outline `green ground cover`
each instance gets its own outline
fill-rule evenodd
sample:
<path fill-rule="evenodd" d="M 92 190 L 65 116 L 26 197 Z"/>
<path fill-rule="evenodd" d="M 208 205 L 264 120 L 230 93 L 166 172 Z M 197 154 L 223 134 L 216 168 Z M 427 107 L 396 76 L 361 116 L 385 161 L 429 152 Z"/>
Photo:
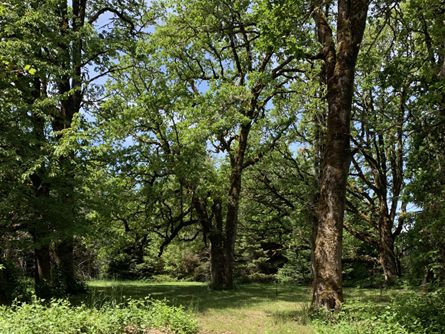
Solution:
<path fill-rule="evenodd" d="M 349 288 L 344 289 L 346 302 L 341 312 L 337 314 L 329 314 L 309 312 L 311 293 L 310 287 L 276 284 L 254 284 L 240 285 L 233 291 L 211 291 L 206 284 L 194 282 L 178 282 L 110 281 L 93 281 L 89 283 L 90 293 L 88 302 L 94 304 L 106 302 L 118 303 L 127 297 L 142 298 L 148 295 L 152 298 L 165 300 L 172 305 L 182 305 L 192 313 L 198 321 L 201 334 L 242 334 L 321 333 L 338 334 L 367 333 L 372 334 L 445 333 L 445 291 L 440 289 L 434 292 L 427 293 L 406 288 L 389 290 Z"/>
<path fill-rule="evenodd" d="M 109 281 L 90 281 L 88 294 L 71 298 L 71 305 L 66 301 L 55 301 L 49 304 L 37 302 L 0 308 L 0 333 L 17 334 L 64 334 L 79 333 L 102 334 L 160 334 L 164 333 L 195 334 L 230 334 L 341 333 L 346 334 L 359 333 L 372 334 L 445 333 L 445 294 L 444 290 L 427 293 L 405 289 L 397 289 L 386 291 L 353 288 L 345 289 L 346 302 L 341 312 L 336 314 L 321 312 L 317 314 L 309 311 L 311 293 L 309 287 L 275 284 L 256 284 L 240 285 L 233 291 L 211 291 L 205 283 L 188 282 Z"/>
<path fill-rule="evenodd" d="M 87 303 L 94 304 L 108 302 L 120 302 L 130 295 L 134 298 L 143 298 L 148 295 L 153 298 L 165 299 L 173 305 L 182 305 L 191 311 L 199 321 L 200 333 L 232 333 L 236 334 L 265 333 L 315 333 L 305 318 L 310 300 L 310 289 L 307 287 L 270 284 L 256 284 L 240 285 L 235 291 L 211 291 L 205 283 L 185 282 L 153 283 L 140 281 L 93 281 L 89 283 L 91 291 Z"/>

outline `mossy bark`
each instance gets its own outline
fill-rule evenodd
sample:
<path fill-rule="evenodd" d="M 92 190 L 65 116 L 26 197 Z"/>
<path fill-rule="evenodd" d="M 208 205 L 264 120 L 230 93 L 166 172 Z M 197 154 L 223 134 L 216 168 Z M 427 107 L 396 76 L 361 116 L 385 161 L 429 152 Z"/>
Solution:
<path fill-rule="evenodd" d="M 319 196 L 317 206 L 317 220 L 314 227 L 313 244 L 313 295 L 312 306 L 316 308 L 321 307 L 331 310 L 339 309 L 343 300 L 342 287 L 342 236 L 347 178 L 351 159 L 350 146 L 350 125 L 355 65 L 366 22 L 368 6 L 368 0 L 339 0 L 337 4 L 338 11 L 337 18 L 336 41 L 332 30 L 322 8 L 324 4 L 322 1 L 313 1 L 312 15 L 317 28 L 318 38 L 323 47 L 322 51 L 325 68 L 325 81 L 327 85 L 327 103 L 328 107 L 327 124 L 327 129 L 324 148 L 322 153 L 319 188 Z"/>

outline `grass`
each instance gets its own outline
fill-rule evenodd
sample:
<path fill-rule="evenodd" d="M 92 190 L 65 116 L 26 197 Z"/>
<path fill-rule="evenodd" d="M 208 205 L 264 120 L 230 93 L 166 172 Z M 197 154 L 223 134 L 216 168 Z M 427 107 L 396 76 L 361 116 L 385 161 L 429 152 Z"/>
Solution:
<path fill-rule="evenodd" d="M 82 301 L 91 306 L 99 306 L 107 302 L 116 303 L 124 301 L 127 297 L 138 298 L 143 298 L 147 296 L 161 300 L 166 299 L 171 305 L 182 305 L 191 310 L 198 320 L 201 334 L 257 334 L 314 333 L 307 320 L 306 311 L 310 301 L 310 291 L 308 287 L 267 284 L 256 284 L 242 285 L 233 291 L 211 291 L 205 283 L 189 282 L 177 282 L 155 283 L 140 281 L 89 281 L 90 294 L 82 299 L 73 300 L 78 303 Z"/>
<path fill-rule="evenodd" d="M 155 299 L 164 300 L 171 305 L 177 306 L 181 305 L 188 309 L 198 321 L 200 334 L 275 334 L 296 333 L 307 334 L 311 333 L 348 334 L 356 333 L 379 334 L 412 333 L 404 329 L 413 321 L 420 324 L 413 333 L 424 333 L 421 322 L 427 324 L 432 323 L 431 328 L 445 328 L 434 325 L 435 317 L 443 313 L 434 310 L 443 310 L 441 299 L 437 295 L 434 299 L 439 306 L 433 308 L 433 313 L 424 315 L 424 307 L 416 306 L 418 295 L 415 291 L 402 289 L 385 291 L 369 289 L 346 288 L 344 291 L 346 302 L 340 314 L 323 314 L 319 317 L 309 316 L 308 308 L 310 303 L 311 291 L 309 287 L 271 284 L 256 284 L 240 285 L 233 291 L 211 291 L 205 283 L 187 282 L 109 281 L 89 281 L 90 294 L 71 301 L 78 304 L 83 303 L 89 306 L 99 307 L 103 305 L 118 304 L 130 297 L 137 300 L 148 296 Z M 405 307 L 403 300 L 408 301 Z M 394 303 L 398 300 L 400 305 Z M 402 318 L 403 322 L 397 323 Z"/>

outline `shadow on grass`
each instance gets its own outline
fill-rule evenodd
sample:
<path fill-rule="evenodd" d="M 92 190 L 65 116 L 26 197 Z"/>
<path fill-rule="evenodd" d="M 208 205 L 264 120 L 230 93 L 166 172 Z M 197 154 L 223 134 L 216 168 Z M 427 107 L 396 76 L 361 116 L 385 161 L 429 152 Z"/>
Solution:
<path fill-rule="evenodd" d="M 250 305 L 278 301 L 283 302 L 297 302 L 308 303 L 310 295 L 307 287 L 290 286 L 270 284 L 255 284 L 241 285 L 232 291 L 212 291 L 205 283 L 185 282 L 162 283 L 113 281 L 99 281 L 90 283 L 88 294 L 73 298 L 72 303 L 77 304 L 84 303 L 90 306 L 99 307 L 106 303 L 118 304 L 124 302 L 128 298 L 137 299 L 149 296 L 156 299 L 167 300 L 167 303 L 174 305 L 182 305 L 195 311 L 199 312 L 203 312 L 209 309 L 216 309 L 237 308 Z"/>

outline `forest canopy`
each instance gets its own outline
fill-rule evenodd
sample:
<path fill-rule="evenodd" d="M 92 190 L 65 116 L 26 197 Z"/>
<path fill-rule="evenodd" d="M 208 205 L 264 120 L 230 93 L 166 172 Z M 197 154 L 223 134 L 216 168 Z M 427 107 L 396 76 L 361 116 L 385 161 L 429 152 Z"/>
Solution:
<path fill-rule="evenodd" d="M 241 282 L 313 283 L 312 306 L 339 309 L 343 301 L 342 286 L 383 287 L 403 285 L 435 287 L 445 284 L 445 49 L 444 8 L 440 0 L 379 1 L 357 0 L 322 1 L 318 0 L 161 0 L 155 1 L 61 0 L 27 1 L 9 0 L 0 2 L 0 299 L 4 303 L 25 295 L 26 278 L 32 278 L 35 292 L 41 298 L 80 293 L 91 278 L 204 280 L 214 290 L 231 290 Z"/>

